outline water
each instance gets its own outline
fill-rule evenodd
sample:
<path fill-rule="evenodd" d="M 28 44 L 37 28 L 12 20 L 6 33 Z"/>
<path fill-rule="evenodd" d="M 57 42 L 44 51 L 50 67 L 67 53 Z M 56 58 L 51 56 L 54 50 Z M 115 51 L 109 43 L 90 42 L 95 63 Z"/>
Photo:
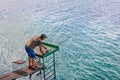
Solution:
<path fill-rule="evenodd" d="M 70 37 L 67 41 L 60 45 L 60 51 L 56 53 L 56 61 L 57 79 L 60 80 L 120 80 L 120 24 L 120 1 L 118 0 L 33 0 L 0 0 L 0 57 L 0 75 L 11 71 L 11 62 L 16 60 L 18 59 L 22 59 L 26 60 L 27 56 L 27 55 L 24 50 L 24 46 L 25 42 L 33 36 L 35 35 L 39 35 L 42 33 L 46 33 L 48 36 L 47 42 L 55 44 L 59 44 L 62 41 Z M 28 77 L 22 77 L 24 78 L 17 79 L 20 80 L 28 80 Z M 33 76 L 34 80 L 38 80 L 37 79 L 35 75 Z"/>

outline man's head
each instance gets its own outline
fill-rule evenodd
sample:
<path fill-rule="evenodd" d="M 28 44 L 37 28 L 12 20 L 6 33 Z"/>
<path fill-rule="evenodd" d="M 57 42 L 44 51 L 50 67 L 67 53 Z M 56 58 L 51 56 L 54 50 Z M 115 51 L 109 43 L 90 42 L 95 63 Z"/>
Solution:
<path fill-rule="evenodd" d="M 40 36 L 41 40 L 43 40 L 47 38 L 48 37 L 44 34 L 41 34 Z"/>

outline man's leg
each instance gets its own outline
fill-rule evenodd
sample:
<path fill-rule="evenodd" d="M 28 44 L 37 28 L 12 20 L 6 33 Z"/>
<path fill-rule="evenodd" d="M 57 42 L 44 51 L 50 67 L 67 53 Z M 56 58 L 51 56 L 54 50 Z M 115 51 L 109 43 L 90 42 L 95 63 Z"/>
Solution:
<path fill-rule="evenodd" d="M 35 67 L 35 60 L 36 59 L 32 58 L 32 67 Z"/>
<path fill-rule="evenodd" d="M 29 57 L 29 66 L 32 66 L 32 59 L 33 58 Z"/>
<path fill-rule="evenodd" d="M 30 57 L 28 57 L 28 64 L 29 62 L 28 66 L 30 66 L 31 62 L 30 64 Z"/>

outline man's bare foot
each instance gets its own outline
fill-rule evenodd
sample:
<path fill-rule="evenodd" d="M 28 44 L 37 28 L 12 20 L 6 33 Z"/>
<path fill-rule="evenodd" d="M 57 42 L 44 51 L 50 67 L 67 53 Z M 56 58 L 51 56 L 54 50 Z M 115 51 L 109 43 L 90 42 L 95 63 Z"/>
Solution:
<path fill-rule="evenodd" d="M 28 67 L 28 68 L 33 70 L 37 70 L 38 68 L 31 66 Z"/>

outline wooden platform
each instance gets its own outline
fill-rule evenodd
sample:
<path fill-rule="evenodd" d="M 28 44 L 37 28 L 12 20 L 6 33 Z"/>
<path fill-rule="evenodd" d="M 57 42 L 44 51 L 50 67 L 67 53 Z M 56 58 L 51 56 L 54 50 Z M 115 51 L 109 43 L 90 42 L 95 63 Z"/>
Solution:
<path fill-rule="evenodd" d="M 21 77 L 34 74 L 34 73 L 44 69 L 43 65 L 37 64 L 40 65 L 41 68 L 40 68 L 36 70 L 32 70 L 27 67 L 23 68 L 19 70 L 14 71 L 6 74 L 4 74 L 0 76 L 0 80 L 14 80 Z"/>

